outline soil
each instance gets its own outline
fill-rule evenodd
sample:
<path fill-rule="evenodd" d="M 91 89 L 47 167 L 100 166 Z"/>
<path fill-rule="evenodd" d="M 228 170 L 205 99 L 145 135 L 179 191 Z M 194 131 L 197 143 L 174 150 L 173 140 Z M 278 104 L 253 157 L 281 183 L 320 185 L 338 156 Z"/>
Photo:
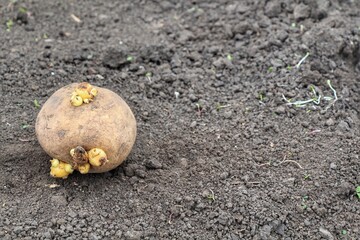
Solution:
<path fill-rule="evenodd" d="M 0 0 L 0 79 L 1 83 L 0 226 L 0 239 L 282 239 L 360 239 L 360 202 L 354 190 L 360 185 L 360 74 L 360 2 L 348 0 L 311 0 L 177 1 L 171 0 L 95 1 L 12 1 Z M 49 156 L 41 149 L 34 132 L 35 119 L 40 107 L 53 92 L 69 83 L 81 81 L 111 89 L 123 97 L 132 109 L 138 122 L 137 142 L 126 162 L 116 169 L 103 174 L 72 174 L 66 181 L 49 177 Z"/>

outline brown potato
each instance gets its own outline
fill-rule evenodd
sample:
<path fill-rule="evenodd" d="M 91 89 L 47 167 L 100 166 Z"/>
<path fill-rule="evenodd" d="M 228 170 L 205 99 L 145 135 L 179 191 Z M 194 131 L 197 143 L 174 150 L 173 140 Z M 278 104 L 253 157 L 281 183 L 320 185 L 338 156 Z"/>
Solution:
<path fill-rule="evenodd" d="M 81 146 L 87 151 L 95 148 L 99 148 L 105 151 L 108 161 L 104 165 L 97 167 L 92 165 L 89 173 L 99 173 L 108 171 L 113 169 L 120 165 L 126 158 L 132 149 L 136 136 L 136 120 L 131 110 L 124 100 L 117 94 L 105 88 L 96 87 L 98 93 L 92 102 L 78 106 L 73 106 L 70 102 L 74 89 L 78 86 L 78 82 L 66 86 L 55 92 L 45 103 L 37 116 L 36 125 L 36 133 L 39 143 L 48 155 L 55 159 L 69 163 L 76 166 L 70 153 L 71 149 Z"/>

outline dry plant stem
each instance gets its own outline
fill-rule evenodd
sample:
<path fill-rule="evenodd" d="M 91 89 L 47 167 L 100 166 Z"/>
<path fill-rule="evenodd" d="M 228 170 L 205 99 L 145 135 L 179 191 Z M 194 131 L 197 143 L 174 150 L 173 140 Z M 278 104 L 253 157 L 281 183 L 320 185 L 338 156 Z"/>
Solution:
<path fill-rule="evenodd" d="M 261 167 L 266 165 L 271 166 L 271 163 L 269 162 L 261 164 L 255 164 L 259 167 Z"/>
<path fill-rule="evenodd" d="M 330 80 L 327 80 L 327 83 L 330 88 L 333 92 L 334 97 L 334 101 L 327 106 L 325 110 L 326 111 L 332 106 L 335 104 L 338 99 L 336 90 L 332 87 L 331 82 Z"/>
<path fill-rule="evenodd" d="M 209 189 L 212 195 L 213 202 L 214 200 L 215 202 L 215 197 L 214 192 L 210 189 Z"/>
<path fill-rule="evenodd" d="M 283 161 L 279 164 L 288 163 L 289 162 L 294 163 L 301 169 L 303 169 L 303 167 L 297 162 L 293 160 L 285 160 Z"/>
<path fill-rule="evenodd" d="M 308 51 L 305 56 L 300 60 L 296 66 L 296 68 L 299 68 L 301 65 L 306 59 L 310 54 Z"/>
<path fill-rule="evenodd" d="M 172 224 L 172 217 L 173 213 L 170 213 L 169 220 L 168 219 L 168 224 Z"/>

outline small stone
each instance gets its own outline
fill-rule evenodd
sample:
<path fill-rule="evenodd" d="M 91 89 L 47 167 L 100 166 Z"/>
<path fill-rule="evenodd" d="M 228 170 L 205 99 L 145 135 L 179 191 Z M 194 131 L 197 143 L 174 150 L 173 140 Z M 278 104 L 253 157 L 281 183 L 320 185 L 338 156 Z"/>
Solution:
<path fill-rule="evenodd" d="M 31 87 L 32 90 L 37 91 L 39 88 L 39 86 L 35 84 L 32 84 Z"/>
<path fill-rule="evenodd" d="M 106 79 L 102 76 L 103 75 L 98 74 L 95 76 L 100 80 Z"/>
<path fill-rule="evenodd" d="M 288 37 L 288 33 L 284 30 L 280 30 L 276 36 L 278 37 L 276 38 L 282 42 L 284 42 Z"/>
<path fill-rule="evenodd" d="M 225 67 L 225 62 L 224 58 L 220 57 L 222 58 L 219 58 L 213 62 L 213 64 L 216 68 L 220 69 Z"/>
<path fill-rule="evenodd" d="M 337 130 L 344 131 L 349 131 L 349 127 L 350 128 L 348 123 L 342 120 L 343 121 L 340 121 L 337 127 Z"/>
<path fill-rule="evenodd" d="M 68 214 L 71 218 L 75 218 L 77 215 L 74 211 L 70 209 L 68 212 Z"/>
<path fill-rule="evenodd" d="M 286 225 L 281 223 L 279 224 L 275 227 L 276 234 L 277 233 L 282 236 L 283 236 L 285 235 Z"/>
<path fill-rule="evenodd" d="M 209 217 L 209 219 L 213 219 L 218 216 L 218 213 L 214 212 L 210 212 Z"/>
<path fill-rule="evenodd" d="M 228 218 L 229 219 L 226 213 L 221 213 L 218 217 L 218 219 L 217 219 L 220 224 L 224 226 L 226 226 L 228 222 Z"/>
<path fill-rule="evenodd" d="M 23 231 L 23 227 L 21 226 L 16 226 L 15 228 L 14 226 L 13 232 L 16 234 L 18 234 Z"/>
<path fill-rule="evenodd" d="M 321 235 L 326 239 L 331 240 L 335 239 L 333 235 L 326 229 L 322 227 L 320 227 L 319 230 Z"/>
<path fill-rule="evenodd" d="M 305 19 L 309 17 L 310 15 L 311 10 L 310 7 L 302 3 L 298 5 L 297 5 L 294 10 L 294 17 L 296 20 L 297 21 Z"/>
<path fill-rule="evenodd" d="M 264 11 L 266 16 L 270 17 L 274 17 L 278 16 L 281 12 L 282 11 L 281 6 L 281 2 L 279 1 L 268 1 L 265 7 Z"/>
<path fill-rule="evenodd" d="M 145 164 L 146 168 L 151 169 L 160 169 L 162 168 L 162 164 L 157 160 L 155 159 L 151 159 L 145 162 Z"/>
<path fill-rule="evenodd" d="M 188 160 L 186 158 L 182 158 L 178 160 L 178 163 L 180 167 L 185 168 L 186 168 L 188 164 Z"/>
<path fill-rule="evenodd" d="M 90 233 L 89 236 L 89 240 L 97 240 L 101 239 L 99 236 L 94 233 Z"/>
<path fill-rule="evenodd" d="M 295 184 L 295 180 L 297 179 L 293 178 L 288 178 L 283 182 L 289 185 L 290 186 L 294 186 Z"/>
<path fill-rule="evenodd" d="M 226 84 L 222 81 L 217 81 L 214 83 L 214 87 L 218 88 L 221 87 L 222 87 Z"/>
<path fill-rule="evenodd" d="M 331 163 L 330 165 L 330 169 L 335 170 L 337 167 L 338 166 L 334 163 Z"/>
<path fill-rule="evenodd" d="M 287 111 L 286 110 L 284 106 L 279 106 L 275 109 L 275 113 L 278 114 L 283 114 Z"/>
<path fill-rule="evenodd" d="M 56 196 L 52 196 L 51 199 L 52 204 L 56 206 L 66 206 L 67 204 L 67 200 L 65 196 L 61 195 L 54 195 Z"/>
<path fill-rule="evenodd" d="M 123 234 L 123 232 L 121 230 L 118 230 L 115 235 L 119 240 L 122 236 Z"/>
<path fill-rule="evenodd" d="M 284 62 L 280 59 L 273 58 L 275 59 L 271 59 L 270 62 L 273 67 L 280 68 L 284 66 Z"/>
<path fill-rule="evenodd" d="M 57 224 L 60 225 L 64 225 L 66 222 L 66 220 L 61 218 L 57 220 Z"/>
<path fill-rule="evenodd" d="M 240 240 L 241 238 L 237 235 L 234 233 L 230 233 L 230 235 L 229 235 L 231 240 Z"/>
<path fill-rule="evenodd" d="M 190 128 L 195 128 L 197 124 L 197 123 L 198 122 L 194 121 L 190 124 Z"/>
<path fill-rule="evenodd" d="M 46 239 L 51 239 L 52 237 L 51 233 L 48 231 L 44 233 L 43 232 L 43 237 Z"/>
<path fill-rule="evenodd" d="M 232 117 L 233 111 L 231 110 L 224 112 L 223 116 L 225 117 L 223 118 L 230 119 Z"/>
<path fill-rule="evenodd" d="M 224 172 L 220 174 L 220 179 L 223 180 L 224 180 L 229 177 L 229 173 L 228 172 Z"/>
<path fill-rule="evenodd" d="M 233 31 L 236 35 L 236 33 L 245 34 L 247 30 L 251 29 L 251 25 L 247 22 L 246 21 L 242 21 L 240 22 L 236 25 L 234 27 Z"/>
<path fill-rule="evenodd" d="M 67 225 L 66 227 L 66 231 L 69 232 L 73 232 L 74 230 L 72 225 Z"/>
<path fill-rule="evenodd" d="M 343 181 L 338 187 L 337 191 L 338 195 L 342 196 L 346 198 L 353 194 L 353 187 L 354 189 L 353 185 L 346 181 Z"/>
<path fill-rule="evenodd" d="M 331 118 L 327 120 L 325 124 L 327 126 L 333 126 L 335 123 L 334 119 Z"/>
<path fill-rule="evenodd" d="M 139 168 L 140 167 L 136 164 L 128 164 L 125 168 L 124 166 L 124 171 L 126 176 L 131 177 L 135 175 L 135 170 Z"/>
<path fill-rule="evenodd" d="M 190 31 L 188 30 L 184 30 L 179 33 L 179 37 L 178 39 L 180 43 L 185 43 L 190 40 L 194 38 L 194 34 Z"/>
<path fill-rule="evenodd" d="M 103 60 L 103 65 L 111 69 L 119 69 L 126 65 L 131 63 L 131 61 L 128 61 L 129 54 L 127 50 L 125 49 L 119 49 L 121 50 L 115 49 L 109 49 L 105 54 Z"/>
<path fill-rule="evenodd" d="M 264 226 L 259 229 L 260 233 L 260 237 L 263 239 L 269 239 L 272 229 L 272 227 L 268 225 L 266 225 Z"/>
<path fill-rule="evenodd" d="M 189 99 L 193 102 L 197 101 L 199 99 L 193 94 L 189 94 Z"/>
<path fill-rule="evenodd" d="M 136 169 L 135 171 L 135 175 L 141 178 L 145 178 L 147 174 L 145 173 L 147 172 L 141 169 Z"/>
<path fill-rule="evenodd" d="M 125 239 L 128 240 L 139 240 L 141 239 L 142 233 L 139 231 L 127 231 L 124 235 Z"/>

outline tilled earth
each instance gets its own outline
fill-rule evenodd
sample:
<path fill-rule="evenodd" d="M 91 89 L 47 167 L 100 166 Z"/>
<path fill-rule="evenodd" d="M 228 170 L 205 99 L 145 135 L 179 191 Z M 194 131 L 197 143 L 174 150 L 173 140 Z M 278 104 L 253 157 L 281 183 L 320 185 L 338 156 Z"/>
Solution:
<path fill-rule="evenodd" d="M 360 203 L 355 190 L 360 184 L 360 75 L 360 2 L 352 0 L 313 0 L 176 1 L 170 0 L 100 1 L 80 1 L 0 0 L 1 149 L 0 154 L 0 239 L 264 239 L 360 239 Z M 130 156 L 122 166 L 106 174 L 72 175 L 65 181 L 49 177 L 49 159 L 37 142 L 34 131 L 35 119 L 39 110 L 34 101 L 42 105 L 55 90 L 70 83 L 81 81 L 111 89 L 123 97 L 134 111 L 138 124 L 137 141 Z"/>

